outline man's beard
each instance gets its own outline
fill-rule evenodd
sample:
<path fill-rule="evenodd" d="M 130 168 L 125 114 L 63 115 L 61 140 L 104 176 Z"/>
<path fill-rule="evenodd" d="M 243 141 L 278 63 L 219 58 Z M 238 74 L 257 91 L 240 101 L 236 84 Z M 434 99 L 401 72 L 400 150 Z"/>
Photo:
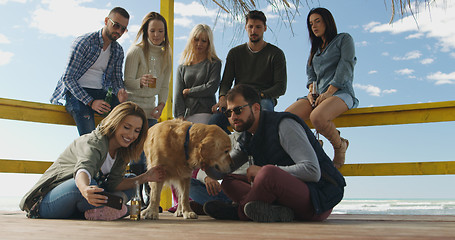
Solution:
<path fill-rule="evenodd" d="M 261 40 L 263 39 L 260 37 L 258 37 L 258 35 L 253 36 L 258 38 L 254 39 L 251 37 L 250 38 L 250 42 L 256 43 L 260 41 Z"/>
<path fill-rule="evenodd" d="M 114 34 L 118 35 L 118 33 L 116 33 L 110 32 L 107 28 L 106 35 L 111 41 L 116 41 L 119 37 L 120 39 L 120 36 L 116 37 L 115 35 L 114 37 Z"/>
<path fill-rule="evenodd" d="M 246 122 L 245 122 L 241 125 L 234 125 L 234 129 L 239 132 L 247 131 L 247 130 L 251 128 L 251 127 L 255 121 L 255 118 L 253 113 L 250 109 L 251 113 Z"/>

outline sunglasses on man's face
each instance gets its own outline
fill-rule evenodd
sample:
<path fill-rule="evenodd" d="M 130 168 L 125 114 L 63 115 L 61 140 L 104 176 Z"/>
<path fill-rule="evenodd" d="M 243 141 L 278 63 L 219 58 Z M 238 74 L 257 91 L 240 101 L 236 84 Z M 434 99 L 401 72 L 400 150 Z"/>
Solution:
<path fill-rule="evenodd" d="M 127 32 L 127 30 L 128 32 L 127 27 L 123 26 L 120 24 L 114 21 L 110 18 L 108 18 L 112 24 L 114 29 L 117 30 L 121 29 L 122 32 Z"/>
<path fill-rule="evenodd" d="M 225 111 L 224 113 L 227 118 L 230 118 L 232 114 L 233 111 L 236 115 L 240 115 L 242 112 L 244 107 L 248 106 L 251 104 L 246 104 L 246 105 L 234 107 L 231 111 L 230 109 Z"/>

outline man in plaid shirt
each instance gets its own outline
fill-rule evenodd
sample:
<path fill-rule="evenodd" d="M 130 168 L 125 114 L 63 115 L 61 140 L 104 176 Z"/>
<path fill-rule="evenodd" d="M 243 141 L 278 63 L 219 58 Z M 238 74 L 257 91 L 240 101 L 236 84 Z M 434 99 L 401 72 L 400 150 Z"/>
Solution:
<path fill-rule="evenodd" d="M 119 38 L 127 31 L 127 26 L 129 22 L 129 14 L 124 8 L 116 7 L 110 11 L 109 15 L 105 19 L 105 25 L 101 30 L 78 37 L 74 42 L 72 46 L 67 67 L 62 75 L 50 100 L 54 104 L 63 104 L 58 101 L 64 98 L 66 110 L 72 115 L 76 123 L 80 135 L 88 133 L 95 129 L 94 113 L 102 114 L 107 113 L 114 107 L 127 99 L 127 92 L 124 90 L 122 68 L 124 56 L 123 48 L 115 41 Z M 108 88 L 112 88 L 114 94 L 110 103 L 104 101 Z"/>

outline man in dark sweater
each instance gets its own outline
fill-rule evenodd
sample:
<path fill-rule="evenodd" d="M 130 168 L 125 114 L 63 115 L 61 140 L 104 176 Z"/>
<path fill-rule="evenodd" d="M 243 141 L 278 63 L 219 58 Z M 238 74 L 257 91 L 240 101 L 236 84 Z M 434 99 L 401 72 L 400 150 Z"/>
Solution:
<path fill-rule="evenodd" d="M 245 27 L 250 40 L 246 43 L 233 48 L 229 52 L 227 57 L 223 75 L 220 85 L 219 96 L 219 102 L 212 107 L 212 112 L 219 112 L 213 116 L 209 123 L 218 125 L 227 132 L 228 121 L 221 113 L 226 107 L 226 100 L 225 96 L 228 90 L 234 85 L 241 84 L 246 84 L 251 86 L 259 92 L 261 97 L 261 105 L 264 110 L 273 111 L 279 97 L 285 93 L 287 84 L 286 62 L 284 52 L 277 47 L 264 41 L 263 34 L 267 29 L 266 18 L 263 12 L 254 10 L 249 12 L 246 16 L 246 23 Z"/>
<path fill-rule="evenodd" d="M 236 86 L 227 93 L 227 109 L 225 113 L 234 129 L 241 133 L 238 143 L 230 153 L 233 163 L 230 170 L 234 170 L 246 162 L 251 162 L 246 175 L 222 175 L 213 168 L 204 169 L 209 176 L 215 179 L 223 179 L 222 188 L 225 194 L 237 204 L 229 204 L 218 201 L 212 201 L 204 203 L 204 210 L 207 214 L 216 219 L 233 220 L 251 220 L 261 222 L 284 222 L 296 220 L 315 221 L 322 221 L 330 215 L 333 207 L 341 201 L 346 183 L 343 177 L 326 154 L 308 127 L 300 118 L 293 114 L 284 112 L 261 111 L 260 98 L 258 93 L 251 86 L 241 84 Z"/>

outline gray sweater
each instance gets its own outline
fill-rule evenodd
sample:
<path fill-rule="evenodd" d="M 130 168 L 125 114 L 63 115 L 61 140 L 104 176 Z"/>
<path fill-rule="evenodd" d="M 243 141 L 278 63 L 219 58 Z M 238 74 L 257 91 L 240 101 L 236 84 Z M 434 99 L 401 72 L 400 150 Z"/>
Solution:
<path fill-rule="evenodd" d="M 174 99 L 174 118 L 183 117 L 187 117 L 199 113 L 212 113 L 211 108 L 216 102 L 215 94 L 218 89 L 220 81 L 221 62 L 217 60 L 209 61 L 207 59 L 199 63 L 192 65 L 179 65 L 177 72 Z M 184 89 L 190 89 L 189 93 L 185 98 L 182 93 Z"/>

